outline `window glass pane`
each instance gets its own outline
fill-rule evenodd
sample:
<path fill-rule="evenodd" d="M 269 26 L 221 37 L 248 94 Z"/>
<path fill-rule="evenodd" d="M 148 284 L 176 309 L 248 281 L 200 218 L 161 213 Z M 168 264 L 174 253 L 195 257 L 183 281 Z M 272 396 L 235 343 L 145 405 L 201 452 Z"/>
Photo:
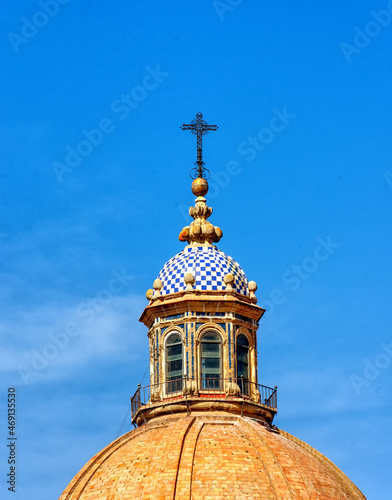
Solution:
<path fill-rule="evenodd" d="M 248 379 L 248 364 L 246 363 L 238 362 L 237 365 L 237 374 L 238 378 L 244 377 L 242 378 Z"/>
<path fill-rule="evenodd" d="M 208 376 L 206 375 L 202 375 L 202 388 L 204 389 L 213 390 L 211 389 L 217 390 L 221 390 L 221 385 L 220 374 L 208 374 Z"/>
<path fill-rule="evenodd" d="M 209 355 L 215 356 L 219 356 L 220 350 L 220 344 L 216 343 L 205 343 L 207 344 L 202 343 L 202 350 L 203 356 L 211 356 Z"/>
<path fill-rule="evenodd" d="M 202 388 L 207 389 L 216 389 L 220 390 L 221 366 L 221 338 L 215 333 L 209 332 L 203 336 L 201 344 L 201 362 Z"/>
<path fill-rule="evenodd" d="M 219 374 L 213 374 L 209 375 L 203 374 L 203 377 L 202 378 L 206 380 L 211 379 L 217 379 L 219 378 Z"/>
<path fill-rule="evenodd" d="M 182 358 L 182 343 L 174 346 L 168 346 L 167 349 L 167 355 L 168 357 L 177 356 L 181 356 Z"/>
<path fill-rule="evenodd" d="M 172 334 L 168 339 L 166 345 L 168 345 L 180 342 L 182 343 L 182 342 L 181 338 L 179 334 Z"/>
<path fill-rule="evenodd" d="M 204 367 L 208 369 L 209 368 L 220 369 L 220 358 L 203 358 L 203 369 Z"/>
<path fill-rule="evenodd" d="M 246 336 L 242 334 L 240 334 L 237 339 L 237 345 L 245 346 L 249 346 L 249 344 L 248 340 Z"/>
<path fill-rule="evenodd" d="M 172 379 L 168 380 L 166 385 L 167 387 L 167 392 L 168 394 L 176 392 L 181 392 L 182 390 L 183 385 L 183 381 L 182 379 L 176 380 L 170 380 Z"/>
<path fill-rule="evenodd" d="M 204 335 L 202 339 L 204 341 L 211 341 L 220 342 L 220 339 L 218 335 L 214 333 L 210 332 Z"/>
<path fill-rule="evenodd" d="M 166 382 L 167 380 L 166 389 L 168 394 L 170 393 L 177 392 L 182 390 L 183 364 L 183 344 L 180 335 L 176 333 L 171 335 L 167 340 L 166 347 Z"/>
<path fill-rule="evenodd" d="M 239 385 L 241 393 L 248 395 L 250 394 L 249 371 L 249 343 L 247 337 L 242 334 L 237 337 L 237 350 L 236 354 L 237 362 L 237 384 Z"/>
<path fill-rule="evenodd" d="M 205 373 L 220 373 L 220 358 L 203 358 L 202 361 L 202 372 Z"/>
<path fill-rule="evenodd" d="M 248 363 L 248 349 L 240 346 L 238 346 L 237 349 L 237 360 L 239 360 L 245 363 Z"/>
<path fill-rule="evenodd" d="M 168 375 L 172 376 L 174 374 L 171 372 L 182 372 L 182 359 L 178 359 L 180 360 L 170 361 L 168 363 Z"/>
<path fill-rule="evenodd" d="M 250 383 L 244 378 L 238 378 L 237 381 L 237 383 L 240 389 L 241 393 L 246 395 L 250 395 Z"/>

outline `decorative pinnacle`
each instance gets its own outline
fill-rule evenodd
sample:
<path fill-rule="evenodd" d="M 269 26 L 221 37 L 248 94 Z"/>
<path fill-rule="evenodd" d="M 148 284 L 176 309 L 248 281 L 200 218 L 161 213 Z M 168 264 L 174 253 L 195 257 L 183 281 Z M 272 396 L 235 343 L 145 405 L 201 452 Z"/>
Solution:
<path fill-rule="evenodd" d="M 203 135 L 207 135 L 211 131 L 216 131 L 219 127 L 216 125 L 209 125 L 203 118 L 202 113 L 197 113 L 195 119 L 191 120 L 190 124 L 183 124 L 181 127 L 182 130 L 190 130 L 192 134 L 197 135 L 197 160 L 195 163 L 196 167 L 191 171 L 191 177 L 195 179 L 200 178 L 205 179 L 209 177 L 209 171 L 204 167 L 205 163 L 203 161 L 202 139 Z"/>
<path fill-rule="evenodd" d="M 193 246 L 203 245 L 204 246 L 211 246 L 213 242 L 218 242 L 222 236 L 221 228 L 213 226 L 207 219 L 212 214 L 212 208 L 207 206 L 205 196 L 208 191 L 208 183 L 206 179 L 209 172 L 204 166 L 202 155 L 202 137 L 207 134 L 211 130 L 215 131 L 219 128 L 215 125 L 208 125 L 202 118 L 202 113 L 196 113 L 196 119 L 192 120 L 190 124 L 185 124 L 181 126 L 181 130 L 190 130 L 193 134 L 197 136 L 197 160 L 195 163 L 196 167 L 191 171 L 191 175 L 194 179 L 192 183 L 192 192 L 197 197 L 195 206 L 189 208 L 189 214 L 195 220 L 188 226 L 183 228 L 179 236 L 179 240 Z"/>
<path fill-rule="evenodd" d="M 183 228 L 179 236 L 179 240 L 193 246 L 212 246 L 212 243 L 218 242 L 222 236 L 222 230 L 210 223 L 207 219 L 212 214 L 212 208 L 207 206 L 206 199 L 202 196 L 197 196 L 195 206 L 190 206 L 189 213 L 194 220 L 190 225 Z"/>

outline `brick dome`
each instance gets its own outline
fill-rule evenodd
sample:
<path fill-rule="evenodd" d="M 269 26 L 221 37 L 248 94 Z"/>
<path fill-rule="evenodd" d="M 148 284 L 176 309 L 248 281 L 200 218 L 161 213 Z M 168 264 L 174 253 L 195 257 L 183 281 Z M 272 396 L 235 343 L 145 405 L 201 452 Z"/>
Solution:
<path fill-rule="evenodd" d="M 352 482 L 329 460 L 307 444 L 281 430 L 269 430 L 265 425 L 250 418 L 211 411 L 180 416 L 176 415 L 157 418 L 122 436 L 92 458 L 74 478 L 61 496 L 60 500 L 134 499 L 167 500 L 200 500 L 204 499 L 225 500 L 290 499 L 353 500 L 365 498 Z"/>

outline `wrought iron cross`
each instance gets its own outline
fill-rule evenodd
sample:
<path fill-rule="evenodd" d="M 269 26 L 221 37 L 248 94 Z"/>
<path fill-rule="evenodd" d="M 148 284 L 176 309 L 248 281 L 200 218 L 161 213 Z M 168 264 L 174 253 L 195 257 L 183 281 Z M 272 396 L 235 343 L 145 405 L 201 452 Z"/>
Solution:
<path fill-rule="evenodd" d="M 190 130 L 192 134 L 197 135 L 197 160 L 194 164 L 198 166 L 194 170 L 196 171 L 194 175 L 191 174 L 192 177 L 198 177 L 205 178 L 208 171 L 204 166 L 203 158 L 202 143 L 202 139 L 203 135 L 207 135 L 211 131 L 216 131 L 219 127 L 216 125 L 209 125 L 203 118 L 202 113 L 197 113 L 195 119 L 191 120 L 190 124 L 183 124 L 181 127 L 182 130 Z"/>

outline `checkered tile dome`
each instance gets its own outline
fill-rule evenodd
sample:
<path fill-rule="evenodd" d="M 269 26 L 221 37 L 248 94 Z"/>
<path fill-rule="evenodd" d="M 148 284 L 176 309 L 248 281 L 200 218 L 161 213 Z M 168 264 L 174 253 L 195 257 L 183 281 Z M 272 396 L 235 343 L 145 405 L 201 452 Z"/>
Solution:
<path fill-rule="evenodd" d="M 224 276 L 230 272 L 234 277 L 233 289 L 237 292 L 244 295 L 248 295 L 248 281 L 244 272 L 241 267 L 236 261 L 214 246 L 208 247 L 201 247 L 186 247 L 167 262 L 159 273 L 158 278 L 162 281 L 163 287 L 161 291 L 162 295 L 174 293 L 185 290 L 186 286 L 184 279 L 185 274 L 189 272 L 194 276 L 195 280 L 193 285 L 195 290 L 223 290 L 227 287 L 224 282 Z"/>

